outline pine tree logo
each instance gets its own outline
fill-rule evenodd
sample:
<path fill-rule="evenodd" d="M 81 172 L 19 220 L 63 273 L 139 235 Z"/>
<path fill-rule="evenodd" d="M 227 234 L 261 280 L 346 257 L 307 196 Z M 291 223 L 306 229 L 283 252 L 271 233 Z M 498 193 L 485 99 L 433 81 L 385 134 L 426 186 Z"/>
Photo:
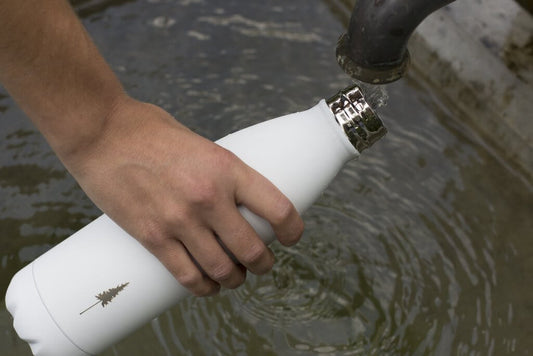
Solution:
<path fill-rule="evenodd" d="M 98 300 L 98 301 L 80 313 L 80 315 L 81 315 L 98 304 L 101 303 L 102 307 L 104 307 L 114 299 L 129 283 L 129 282 L 122 284 L 114 288 L 109 289 L 95 296 Z"/>

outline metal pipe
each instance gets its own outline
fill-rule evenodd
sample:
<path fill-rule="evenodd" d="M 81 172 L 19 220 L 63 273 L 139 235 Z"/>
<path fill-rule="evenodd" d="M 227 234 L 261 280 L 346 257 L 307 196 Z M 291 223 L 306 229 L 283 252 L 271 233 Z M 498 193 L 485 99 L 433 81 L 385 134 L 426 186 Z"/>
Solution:
<path fill-rule="evenodd" d="M 348 30 L 339 40 L 336 53 L 338 62 L 345 72 L 353 78 L 365 82 L 375 84 L 382 84 L 394 81 L 402 77 L 406 70 L 409 62 L 409 53 L 407 49 L 407 43 L 415 28 L 430 14 L 455 0 L 357 0 L 352 13 Z"/>

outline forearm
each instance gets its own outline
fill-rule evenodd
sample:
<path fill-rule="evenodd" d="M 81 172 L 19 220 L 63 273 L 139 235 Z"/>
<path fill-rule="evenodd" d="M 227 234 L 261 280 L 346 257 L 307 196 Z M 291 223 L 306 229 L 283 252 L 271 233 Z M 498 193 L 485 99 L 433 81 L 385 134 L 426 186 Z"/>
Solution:
<path fill-rule="evenodd" d="M 0 13 L 0 81 L 47 139 L 54 150 L 64 162 L 69 160 L 90 145 L 102 133 L 109 115 L 115 105 L 125 96 L 120 83 L 100 54 L 70 6 L 66 0 L 7 0 L 1 2 Z"/>

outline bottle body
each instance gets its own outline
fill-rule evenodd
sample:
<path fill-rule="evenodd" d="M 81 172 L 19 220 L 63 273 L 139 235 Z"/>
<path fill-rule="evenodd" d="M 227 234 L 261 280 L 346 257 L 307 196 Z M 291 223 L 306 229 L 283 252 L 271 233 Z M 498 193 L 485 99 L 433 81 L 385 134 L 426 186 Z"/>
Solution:
<path fill-rule="evenodd" d="M 153 255 L 106 216 L 103 215 L 22 269 L 13 279 L 6 295 L 6 304 L 14 319 L 14 324 L 20 337 L 29 342 L 36 356 L 58 356 L 95 355 L 115 343 L 175 304 L 188 293 Z M 293 203 L 299 212 L 305 211 L 325 189 L 347 161 L 357 157 L 359 153 L 347 138 L 326 102 L 322 101 L 309 110 L 263 122 L 222 138 L 216 142 L 231 151 L 277 186 Z M 245 208 L 240 206 L 240 211 L 267 244 L 274 240 L 274 234 L 269 224 Z"/>

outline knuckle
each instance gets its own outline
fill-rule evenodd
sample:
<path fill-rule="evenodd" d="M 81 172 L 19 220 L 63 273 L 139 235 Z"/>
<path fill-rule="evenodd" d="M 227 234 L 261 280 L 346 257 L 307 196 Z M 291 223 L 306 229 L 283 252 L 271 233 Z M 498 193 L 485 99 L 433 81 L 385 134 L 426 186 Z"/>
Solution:
<path fill-rule="evenodd" d="M 220 263 L 214 266 L 210 274 L 212 278 L 216 281 L 223 282 L 230 280 L 234 271 L 233 263 L 229 262 L 224 262 L 226 263 Z"/>
<path fill-rule="evenodd" d="M 244 283 L 245 279 L 245 273 L 238 270 L 232 262 L 228 262 L 223 264 L 219 264 L 215 269 L 211 275 L 211 278 L 215 281 L 219 283 L 226 288 L 234 289 Z"/>
<path fill-rule="evenodd" d="M 287 197 L 282 197 L 278 199 L 278 200 L 273 211 L 271 221 L 275 225 L 281 225 L 290 219 L 293 214 L 294 210 L 294 206 Z"/>
<path fill-rule="evenodd" d="M 143 224 L 141 228 L 140 239 L 141 243 L 145 246 L 150 250 L 157 250 L 165 246 L 167 242 L 169 237 L 164 231 L 162 227 L 155 222 L 151 221 Z"/>
<path fill-rule="evenodd" d="M 280 239 L 280 242 L 286 246 L 291 246 L 297 243 L 300 239 L 304 231 L 304 224 L 302 219 L 297 219 L 297 221 L 291 227 L 290 233 Z"/>
<path fill-rule="evenodd" d="M 187 271 L 183 271 L 177 274 L 176 278 L 181 285 L 188 289 L 195 294 L 201 294 L 202 290 L 206 289 L 206 282 L 202 274 L 199 270 L 189 270 Z"/>
<path fill-rule="evenodd" d="M 193 205 L 200 206 L 204 208 L 209 208 L 214 206 L 217 200 L 218 194 L 218 188 L 216 184 L 213 180 L 207 179 L 201 179 L 193 183 L 189 199 Z"/>
<path fill-rule="evenodd" d="M 176 204 L 163 212 L 163 216 L 164 222 L 175 234 L 185 229 L 190 223 L 193 220 L 194 214 L 188 207 Z"/>
<path fill-rule="evenodd" d="M 230 168 L 235 166 L 237 157 L 231 151 L 224 149 L 220 150 L 219 151 L 217 157 L 217 163 L 221 168 L 226 169 Z"/>
<path fill-rule="evenodd" d="M 247 266 L 256 266 L 260 267 L 259 265 L 262 261 L 267 253 L 267 248 L 264 244 L 256 243 L 250 246 L 246 251 L 242 258 L 241 262 Z M 266 272 L 272 267 L 264 266 L 269 269 Z"/>
<path fill-rule="evenodd" d="M 190 291 L 193 295 L 198 296 L 207 296 L 216 294 L 219 290 L 220 286 L 212 281 L 205 277 L 201 271 L 195 268 L 187 269 L 187 270 L 176 272 L 175 277 L 181 285 Z"/>

